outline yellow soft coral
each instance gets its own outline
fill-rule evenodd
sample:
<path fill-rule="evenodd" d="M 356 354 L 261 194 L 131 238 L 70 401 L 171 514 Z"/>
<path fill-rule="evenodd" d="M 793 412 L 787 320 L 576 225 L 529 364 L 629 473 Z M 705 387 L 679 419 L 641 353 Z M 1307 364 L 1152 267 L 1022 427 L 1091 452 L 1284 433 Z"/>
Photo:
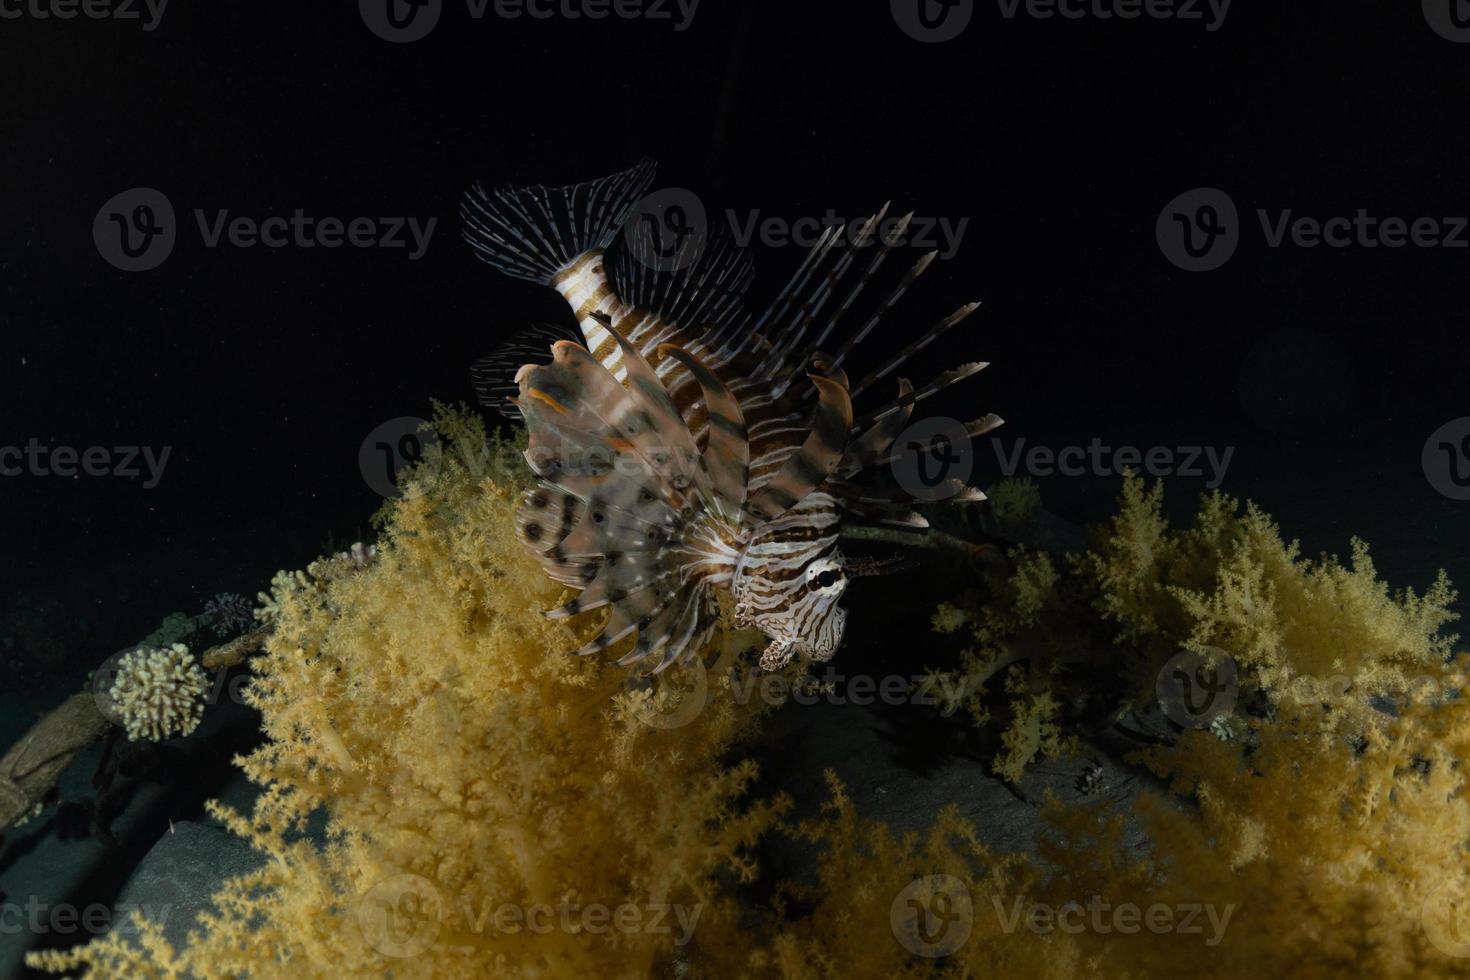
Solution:
<path fill-rule="evenodd" d="M 853 977 L 1063 977 L 1088 975 L 1087 964 L 1067 935 L 1057 934 L 1043 942 L 1020 922 L 1042 893 L 1037 872 L 1022 858 L 1000 854 L 985 845 L 954 804 L 941 809 L 928 832 L 897 837 L 883 824 L 859 819 L 835 774 L 827 773 L 830 796 L 819 815 L 792 828 L 794 836 L 822 856 L 816 882 L 786 884 L 777 899 L 778 913 L 763 943 L 742 953 L 730 949 L 725 965 L 707 975 L 732 978 L 777 977 L 787 980 L 842 980 Z M 790 910 L 798 904 L 816 909 L 810 916 L 795 916 Z"/>
<path fill-rule="evenodd" d="M 1357 737 L 1385 719 L 1375 703 L 1441 699 L 1464 679 L 1445 668 L 1455 637 L 1443 633 L 1456 597 L 1443 572 L 1422 596 L 1409 589 L 1393 593 L 1379 578 L 1364 543 L 1354 538 L 1348 564 L 1329 556 L 1307 561 L 1264 512 L 1217 492 L 1203 497 L 1191 527 L 1173 529 L 1164 517 L 1162 484 L 1147 489 L 1140 478 L 1126 479 L 1116 518 L 1092 532 L 1090 549 L 1063 562 L 1020 547 L 1010 553 L 1010 572 L 938 611 L 933 625 L 943 633 L 969 625 L 974 644 L 959 653 L 959 670 L 937 672 L 950 690 L 960 690 L 977 724 L 997 727 L 1002 741 L 996 768 L 1012 779 L 1045 746 L 1060 704 L 1091 703 L 1113 697 L 1116 715 L 1153 700 L 1161 668 L 1182 651 L 1219 650 L 1233 661 L 1240 702 L 1310 717 L 1320 735 Z M 998 701 L 986 684 L 1004 668 L 1010 699 Z M 1220 730 L 1228 733 L 1236 724 L 1221 718 Z"/>
<path fill-rule="evenodd" d="M 987 495 L 997 521 L 1003 531 L 1014 532 L 1024 527 L 1042 507 L 1040 491 L 1035 482 L 1028 478 L 1003 480 L 988 488 Z"/>
<path fill-rule="evenodd" d="M 628 673 L 611 662 L 566 656 L 588 636 L 540 615 L 559 595 L 514 539 L 514 488 L 484 479 L 486 439 L 477 424 L 462 420 L 440 439 L 448 448 L 417 473 L 384 525 L 376 561 L 355 575 L 312 577 L 310 602 L 291 590 L 278 605 L 275 628 L 247 696 L 262 714 L 267 743 L 239 763 L 266 790 L 249 816 L 216 805 L 213 812 L 269 857 L 258 871 L 227 884 L 185 950 L 154 950 L 148 960 L 199 976 L 647 976 L 657 963 L 672 964 L 733 922 L 712 882 L 720 872 L 748 878 L 753 872 L 747 849 L 785 804 L 779 800 L 742 807 L 740 800 L 756 775 L 753 765 L 720 761 L 754 708 L 721 701 L 674 729 L 614 708 L 627 692 Z M 35 955 L 36 965 L 111 975 L 113 965 L 141 958 L 122 938 L 106 938 L 76 953 Z M 326 814 L 330 841 L 324 851 L 299 838 L 309 816 Z M 544 933 L 532 928 L 549 917 L 555 927 Z"/>
<path fill-rule="evenodd" d="M 1055 808 L 1052 815 L 1059 832 L 1043 852 L 1063 872 L 1049 885 L 1053 894 L 1098 895 L 1108 902 L 1212 907 L 1218 919 L 1229 916 L 1222 942 L 1207 951 L 1190 935 L 1080 935 L 1077 940 L 1108 976 L 1188 974 L 1205 977 L 1445 977 L 1470 975 L 1470 922 L 1457 913 L 1466 894 L 1470 810 L 1462 762 L 1470 748 L 1470 704 L 1459 702 L 1434 707 L 1419 706 L 1369 731 L 1361 744 L 1315 738 L 1313 724 L 1294 719 L 1258 721 L 1251 755 L 1197 730 L 1145 754 L 1147 763 L 1193 805 L 1145 793 L 1136 806 L 1153 845 L 1145 858 L 1098 831 L 1097 817 L 1086 810 Z"/>
<path fill-rule="evenodd" d="M 559 597 L 514 541 L 512 511 L 518 476 L 508 444 L 487 439 L 472 419 L 440 413 L 440 442 L 384 515 L 378 559 L 352 574 L 319 576 L 286 591 L 248 697 L 262 712 L 268 743 L 238 763 L 265 788 L 251 815 L 213 810 L 268 857 L 260 869 L 225 884 L 184 949 L 172 949 L 155 923 L 141 922 L 136 941 L 112 936 L 72 951 L 33 954 L 32 964 L 96 977 L 477 976 L 554 977 L 837 977 L 1452 976 L 1470 974 L 1470 936 L 1457 912 L 1469 898 L 1470 816 L 1462 761 L 1470 751 L 1470 707 L 1462 695 L 1467 664 L 1440 632 L 1454 597 L 1443 577 L 1425 594 L 1389 593 L 1358 543 L 1349 562 L 1303 560 L 1264 515 L 1218 494 L 1205 498 L 1192 527 L 1176 531 L 1163 520 L 1160 493 L 1128 480 L 1119 517 L 1072 561 L 1017 549 L 1007 570 L 939 612 L 935 624 L 972 640 L 945 698 L 998 730 L 995 767 L 1011 779 L 1034 757 L 1065 749 L 1068 705 L 1079 695 L 1142 697 L 1164 659 L 1185 644 L 1214 643 L 1236 658 L 1247 712 L 1231 720 L 1238 737 L 1175 731 L 1138 760 L 1169 783 L 1169 795 L 1144 791 L 1133 807 L 1149 838 L 1141 850 L 1118 815 L 1052 802 L 1039 865 L 987 847 L 956 804 L 941 807 L 927 831 L 903 835 L 859 817 L 834 776 L 823 812 L 784 831 L 818 858 L 814 879 L 779 883 L 763 909 L 733 896 L 756 875 L 755 846 L 788 809 L 784 797 L 750 800 L 755 768 L 731 757 L 767 707 L 738 696 L 740 639 L 725 633 L 717 670 L 689 663 L 647 688 L 607 661 L 566 657 L 591 630 L 540 617 Z M 303 835 L 309 817 L 327 816 L 325 849 Z"/>

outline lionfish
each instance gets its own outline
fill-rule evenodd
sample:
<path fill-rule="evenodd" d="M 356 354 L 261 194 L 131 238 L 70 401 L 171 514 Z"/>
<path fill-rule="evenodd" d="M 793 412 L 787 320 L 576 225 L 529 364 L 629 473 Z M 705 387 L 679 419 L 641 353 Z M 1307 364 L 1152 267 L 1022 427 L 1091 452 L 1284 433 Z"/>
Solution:
<path fill-rule="evenodd" d="M 851 578 L 882 574 L 886 561 L 846 558 L 837 545 L 844 515 L 915 528 L 928 526 L 917 513 L 893 518 L 883 506 L 905 497 L 851 482 L 864 469 L 890 463 L 916 403 L 981 370 L 985 363 L 968 363 L 919 388 L 900 378 L 896 400 L 857 416 L 852 401 L 972 313 L 978 304 L 964 304 L 853 385 L 843 369 L 851 354 L 932 262 L 934 252 L 920 257 L 867 318 L 827 354 L 826 346 L 907 228 L 911 214 L 884 225 L 887 205 L 864 224 L 852 247 L 837 249 L 840 227 L 828 227 L 780 294 L 760 308 L 745 300 L 754 272 L 748 253 L 720 235 L 690 235 L 674 260 L 654 249 L 648 236 L 621 233 L 653 179 L 654 163 L 646 158 L 627 171 L 567 187 L 471 188 L 462 201 L 463 236 L 480 258 L 507 275 L 554 287 L 574 310 L 581 335 L 537 324 L 476 364 L 472 372 L 481 400 L 523 417 L 529 432 L 528 461 L 541 482 L 526 493 L 517 514 L 517 535 L 553 579 L 580 594 L 544 615 L 559 619 L 611 605 L 605 628 L 578 655 L 601 652 L 637 632 L 636 643 L 618 662 L 655 673 L 704 648 L 718 620 L 717 589 L 731 593 L 737 626 L 759 628 L 769 639 L 760 665 L 777 670 L 795 657 L 828 661 L 841 643 L 847 612 L 838 605 Z M 954 480 L 950 501 L 981 501 L 985 495 Z M 970 439 L 1001 424 L 989 414 L 965 426 Z"/>

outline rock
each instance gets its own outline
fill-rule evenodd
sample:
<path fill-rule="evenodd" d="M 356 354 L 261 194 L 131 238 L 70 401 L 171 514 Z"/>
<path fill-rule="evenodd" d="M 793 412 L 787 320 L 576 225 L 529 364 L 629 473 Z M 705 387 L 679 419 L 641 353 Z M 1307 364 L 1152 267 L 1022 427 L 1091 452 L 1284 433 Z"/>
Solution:
<path fill-rule="evenodd" d="M 864 706 L 820 702 L 808 705 L 789 703 L 775 715 L 768 728 L 780 750 L 760 763 L 771 783 L 795 795 L 798 819 L 812 815 L 828 795 L 821 776 L 827 768 L 836 772 L 860 817 L 887 823 L 896 837 L 908 832 L 925 833 L 941 807 L 952 802 L 978 829 L 981 839 L 998 852 L 1038 855 L 1038 841 L 1046 826 L 1039 809 L 1049 791 L 1065 804 L 1104 803 L 1107 815 L 1121 811 L 1127 820 L 1126 845 L 1139 851 L 1148 841 L 1130 811 L 1133 798 L 1144 788 L 1158 782 L 1119 762 L 1119 747 L 1097 742 L 1085 745 L 1081 756 L 1060 760 L 1038 760 L 1014 786 L 994 775 L 973 746 L 974 730 L 967 715 L 939 718 L 935 709 L 916 705 Z M 768 856 L 781 875 L 810 881 L 815 875 L 817 855 L 793 842 L 773 838 Z"/>
<path fill-rule="evenodd" d="M 192 822 L 175 822 L 171 833 L 165 833 L 147 854 L 128 880 L 114 905 L 114 920 L 123 935 L 136 936 L 136 929 L 127 914 L 135 910 L 162 925 L 168 941 L 177 948 L 181 948 L 189 931 L 195 927 L 198 914 L 210 906 L 210 898 L 225 879 L 255 870 L 265 860 L 249 844 L 223 830 Z"/>

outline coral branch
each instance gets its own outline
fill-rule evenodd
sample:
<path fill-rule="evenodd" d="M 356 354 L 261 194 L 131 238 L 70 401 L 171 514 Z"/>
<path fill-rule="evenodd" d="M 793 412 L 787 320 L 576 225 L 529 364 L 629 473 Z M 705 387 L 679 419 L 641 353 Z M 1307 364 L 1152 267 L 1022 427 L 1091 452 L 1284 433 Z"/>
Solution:
<path fill-rule="evenodd" d="M 113 722 L 103 714 L 96 696 L 89 691 L 75 694 L 45 716 L 0 759 L 0 833 L 19 823 L 38 806 L 76 755 L 105 733 Z M 203 668 L 213 670 L 237 665 L 260 648 L 270 633 L 269 628 L 261 627 L 230 641 L 208 649 L 202 657 Z"/>
<path fill-rule="evenodd" d="M 269 627 L 259 627 L 222 644 L 212 647 L 205 651 L 201 659 L 203 666 L 207 671 L 239 665 L 248 657 L 259 650 L 270 633 Z"/>
<path fill-rule="evenodd" d="M 60 774 L 77 754 L 107 731 L 109 723 L 100 712 L 94 697 L 89 692 L 79 692 L 38 721 L 20 742 L 13 746 L 0 761 L 0 833 L 30 814 L 51 790 Z"/>

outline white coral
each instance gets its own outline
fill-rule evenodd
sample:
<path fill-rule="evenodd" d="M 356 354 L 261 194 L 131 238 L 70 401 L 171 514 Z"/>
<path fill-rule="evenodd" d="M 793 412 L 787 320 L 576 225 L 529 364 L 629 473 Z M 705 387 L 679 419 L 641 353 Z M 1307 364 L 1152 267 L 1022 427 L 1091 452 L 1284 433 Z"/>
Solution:
<path fill-rule="evenodd" d="M 254 611 L 255 618 L 262 623 L 269 625 L 277 620 L 287 597 L 294 591 L 307 588 L 312 583 L 306 573 L 298 570 L 293 572 L 281 570 L 273 577 L 269 593 L 265 592 L 259 593 L 257 598 L 262 605 Z"/>
<path fill-rule="evenodd" d="M 270 591 L 258 593 L 259 608 L 254 611 L 255 618 L 266 626 L 274 626 L 288 602 L 294 598 L 319 600 L 324 596 L 331 581 L 362 571 L 372 565 L 378 555 L 376 546 L 356 542 L 346 551 L 319 558 L 308 565 L 305 571 L 278 571 L 272 580 Z"/>
<path fill-rule="evenodd" d="M 124 656 L 118 665 L 116 679 L 108 693 L 113 702 L 131 741 L 147 740 L 158 741 L 177 735 L 188 735 L 198 726 L 202 715 L 207 677 L 185 645 L 177 644 L 161 649 L 140 648 Z"/>

